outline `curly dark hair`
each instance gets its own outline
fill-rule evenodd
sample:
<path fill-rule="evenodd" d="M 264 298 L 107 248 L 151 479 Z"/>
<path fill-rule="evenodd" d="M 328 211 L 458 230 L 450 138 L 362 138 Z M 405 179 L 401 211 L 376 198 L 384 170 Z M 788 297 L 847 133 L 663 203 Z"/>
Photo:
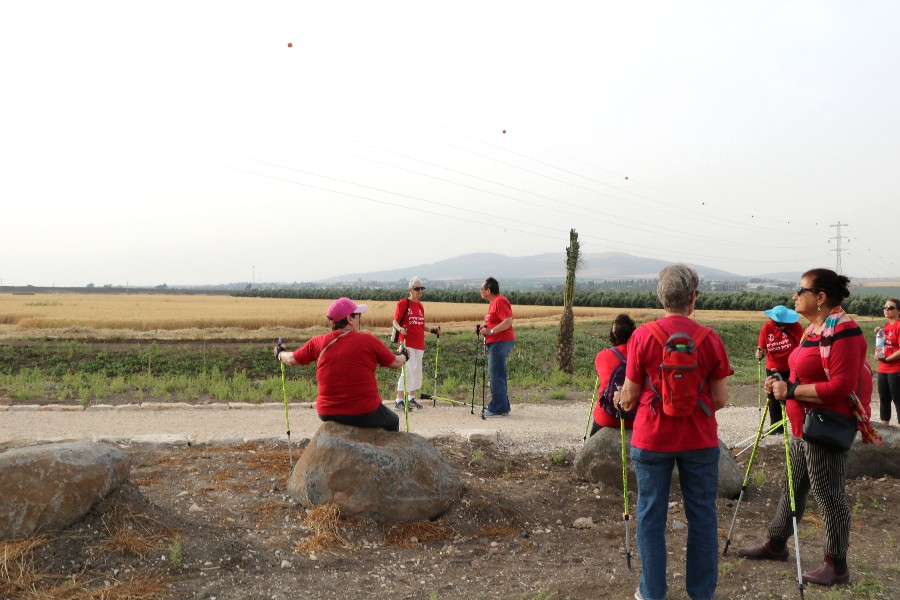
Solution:
<path fill-rule="evenodd" d="M 619 314 L 615 319 L 610 329 L 609 338 L 610 342 L 615 346 L 627 343 L 636 328 L 635 322 L 626 314 Z"/>

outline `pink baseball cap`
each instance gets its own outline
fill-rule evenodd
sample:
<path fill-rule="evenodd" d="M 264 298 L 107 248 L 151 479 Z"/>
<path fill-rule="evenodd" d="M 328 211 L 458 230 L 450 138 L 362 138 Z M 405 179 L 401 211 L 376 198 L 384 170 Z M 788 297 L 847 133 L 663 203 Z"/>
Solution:
<path fill-rule="evenodd" d="M 368 308 L 366 304 L 357 305 L 350 298 L 342 297 L 331 303 L 326 314 L 328 319 L 332 321 L 340 321 L 346 318 L 351 314 L 365 312 Z"/>

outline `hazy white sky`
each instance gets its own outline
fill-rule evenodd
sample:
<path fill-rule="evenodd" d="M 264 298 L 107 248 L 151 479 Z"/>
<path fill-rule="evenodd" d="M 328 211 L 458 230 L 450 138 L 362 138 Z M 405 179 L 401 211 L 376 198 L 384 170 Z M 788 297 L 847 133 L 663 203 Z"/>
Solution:
<path fill-rule="evenodd" d="M 4 285 L 180 285 L 251 281 L 304 281 L 342 274 L 405 267 L 479 251 L 521 256 L 565 250 L 570 227 L 578 231 L 584 252 L 622 251 L 641 256 L 699 263 L 746 275 L 833 265 L 840 222 L 843 271 L 855 277 L 900 276 L 892 218 L 900 201 L 900 1 L 840 1 L 669 2 L 387 1 L 92 1 L 4 2 L 0 8 L 0 139 L 2 220 L 0 279 Z"/>

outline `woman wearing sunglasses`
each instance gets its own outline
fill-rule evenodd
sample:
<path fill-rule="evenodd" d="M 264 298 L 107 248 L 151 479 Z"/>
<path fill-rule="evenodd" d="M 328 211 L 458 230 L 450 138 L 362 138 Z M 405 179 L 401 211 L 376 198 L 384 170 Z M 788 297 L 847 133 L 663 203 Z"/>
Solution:
<path fill-rule="evenodd" d="M 739 549 L 737 555 L 752 560 L 788 561 L 789 552 L 787 542 L 793 533 L 790 490 L 787 479 L 788 472 L 792 477 L 797 523 L 803 518 L 808 494 L 812 492 L 824 523 L 824 562 L 819 568 L 802 574 L 802 582 L 826 586 L 849 584 L 850 578 L 847 557 L 850 535 L 851 511 L 846 493 L 846 468 L 849 451 L 809 442 L 803 436 L 804 414 L 816 407 L 842 415 L 848 419 L 864 420 L 861 431 L 867 436 L 868 414 L 855 416 L 851 395 L 856 394 L 864 411 L 871 412 L 872 373 L 866 360 L 867 344 L 862 329 L 841 308 L 843 300 L 849 296 L 849 278 L 828 269 L 814 269 L 804 273 L 793 297 L 796 311 L 810 323 L 800 343 L 789 357 L 790 380 L 782 381 L 771 376 L 766 379 L 765 390 L 778 400 L 785 401 L 791 427 L 790 450 L 791 471 L 785 471 L 780 500 L 767 529 L 768 539 L 760 544 Z"/>
<path fill-rule="evenodd" d="M 900 422 L 900 313 L 900 300 L 889 297 L 883 305 L 884 315 L 888 322 L 882 327 L 885 337 L 884 356 L 878 358 L 878 371 L 877 382 L 880 401 L 880 419 L 882 424 L 889 425 L 891 418 L 891 404 L 893 403 L 898 415 L 898 422 Z"/>

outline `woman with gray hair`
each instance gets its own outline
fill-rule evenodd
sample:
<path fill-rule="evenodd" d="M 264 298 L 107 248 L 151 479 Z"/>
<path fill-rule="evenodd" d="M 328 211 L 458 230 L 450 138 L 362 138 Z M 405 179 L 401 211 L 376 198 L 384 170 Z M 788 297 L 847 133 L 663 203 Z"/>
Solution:
<path fill-rule="evenodd" d="M 642 566 L 640 585 L 634 596 L 639 600 L 661 600 L 667 595 L 665 534 L 672 472 L 677 463 L 688 528 L 685 580 L 686 591 L 693 600 L 710 600 L 717 585 L 718 548 L 716 499 L 718 479 L 719 444 L 715 411 L 725 406 L 728 397 L 727 377 L 733 374 L 723 343 L 716 333 L 690 319 L 699 293 L 699 277 L 694 270 L 684 264 L 674 264 L 660 271 L 657 292 L 666 316 L 637 328 L 628 343 L 626 377 L 619 399 L 621 408 L 627 410 L 639 405 L 633 425 L 631 455 L 638 483 L 637 540 Z M 661 365 L 665 346 L 674 334 L 690 335 L 699 383 L 698 391 L 687 390 L 686 416 L 674 416 L 668 406 L 663 406 L 662 397 L 669 398 L 671 389 L 663 386 Z"/>
<path fill-rule="evenodd" d="M 423 379 L 423 365 L 425 342 L 425 330 L 439 336 L 441 331 L 439 326 L 430 328 L 426 327 L 424 305 L 420 302 L 426 288 L 419 277 L 412 277 L 409 281 L 409 296 L 399 301 L 396 306 L 391 328 L 398 333 L 398 342 L 409 351 L 409 360 L 405 368 L 405 372 L 398 378 L 395 410 L 403 411 L 408 408 L 404 405 L 403 394 L 405 389 L 407 393 L 408 407 L 421 409 L 422 405 L 416 401 L 416 392 L 422 387 Z"/>

